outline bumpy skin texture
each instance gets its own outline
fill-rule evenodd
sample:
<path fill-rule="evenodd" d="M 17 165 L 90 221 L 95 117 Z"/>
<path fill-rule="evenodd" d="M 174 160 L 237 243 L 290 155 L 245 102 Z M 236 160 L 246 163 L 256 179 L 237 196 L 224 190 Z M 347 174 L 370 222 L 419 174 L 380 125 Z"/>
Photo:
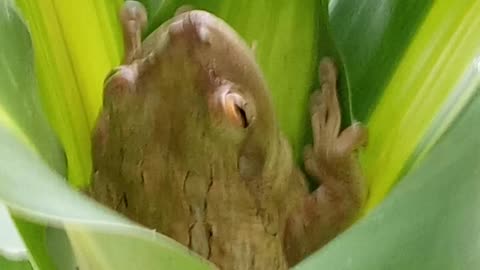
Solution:
<path fill-rule="evenodd" d="M 251 51 L 237 34 L 221 20 L 204 11 L 188 11 L 181 13 L 161 26 L 142 43 L 140 39 L 141 28 L 146 21 L 146 13 L 139 3 L 126 2 L 121 14 L 126 52 L 124 64 L 113 71 L 105 81 L 104 102 L 93 136 L 93 182 L 88 194 L 97 200 L 136 221 L 171 237 L 213 262 L 222 269 L 287 269 L 340 233 L 354 220 L 366 197 L 366 188 L 354 153 L 366 140 L 366 131 L 357 123 L 340 132 L 340 111 L 336 93 L 336 70 L 332 61 L 326 57 L 320 64 L 321 89 L 313 94 L 311 108 L 314 143 L 305 150 L 306 171 L 322 184 L 314 192 L 309 193 L 302 173 L 294 164 L 289 145 L 277 126 L 267 86 Z"/>

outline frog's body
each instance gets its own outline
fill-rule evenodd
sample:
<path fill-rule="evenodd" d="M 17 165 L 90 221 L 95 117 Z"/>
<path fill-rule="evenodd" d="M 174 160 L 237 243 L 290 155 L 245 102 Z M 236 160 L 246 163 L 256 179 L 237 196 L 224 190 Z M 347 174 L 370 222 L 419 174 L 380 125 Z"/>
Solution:
<path fill-rule="evenodd" d="M 366 190 L 353 153 L 365 140 L 365 132 L 356 124 L 339 133 L 340 114 L 335 91 L 336 74 L 332 61 L 326 60 L 321 64 L 322 94 L 315 93 L 312 104 L 312 123 L 314 131 L 314 146 L 305 152 L 307 171 L 322 181 L 322 185 L 312 193 L 308 193 L 304 176 L 293 162 L 290 147 L 277 126 L 267 86 L 251 51 L 237 34 L 221 20 L 204 11 L 188 11 L 177 16 L 155 31 L 141 44 L 139 34 L 144 12 L 140 6 L 127 2 L 123 12 L 126 52 L 125 63 L 106 80 L 103 109 L 99 117 L 93 138 L 94 177 L 90 193 L 92 197 L 144 225 L 171 237 L 207 258 L 223 269 L 286 269 L 325 243 L 348 226 L 355 217 L 366 196 Z"/>

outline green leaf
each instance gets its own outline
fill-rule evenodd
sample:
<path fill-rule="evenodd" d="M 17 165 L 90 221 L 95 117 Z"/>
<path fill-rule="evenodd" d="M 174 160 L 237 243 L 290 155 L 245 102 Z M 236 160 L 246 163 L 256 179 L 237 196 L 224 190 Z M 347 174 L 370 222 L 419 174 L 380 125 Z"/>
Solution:
<path fill-rule="evenodd" d="M 9 213 L 7 208 L 2 204 L 0 202 L 0 256 L 7 260 L 16 261 L 23 261 L 27 260 L 27 251 L 25 246 Z"/>
<path fill-rule="evenodd" d="M 40 1 L 16 0 L 17 4 L 21 9 L 31 31 L 32 39 L 35 49 L 36 74 L 38 79 L 40 96 L 49 119 L 65 150 L 68 163 L 68 180 L 75 186 L 84 186 L 89 183 L 91 167 L 90 146 L 90 131 L 94 124 L 101 102 L 102 84 L 104 77 L 112 67 L 119 64 L 121 49 L 121 40 L 116 11 L 122 2 L 121 0 L 101 1 L 79 1 L 45 0 Z M 88 58 L 84 55 L 88 51 Z"/>
<path fill-rule="evenodd" d="M 408 101 L 412 101 L 412 97 L 418 90 L 412 86 L 406 86 L 404 82 L 395 78 L 396 73 L 403 71 L 398 67 L 404 60 L 405 54 L 409 47 L 431 6 L 431 1 L 417 1 L 413 0 L 401 1 L 383 1 L 380 5 L 378 1 L 363 0 L 361 1 L 330 1 L 330 9 L 332 34 L 337 45 L 346 69 L 347 82 L 341 85 L 341 98 L 342 108 L 349 106 L 350 115 L 342 114 L 354 121 L 360 121 L 366 124 L 369 130 L 369 139 L 368 146 L 362 154 L 362 163 L 366 177 L 370 184 L 369 196 L 367 206 L 368 210 L 377 205 L 386 195 L 391 187 L 398 179 L 399 175 L 417 144 L 416 140 L 402 140 L 402 144 L 392 144 L 398 137 L 391 138 L 388 136 L 401 136 L 409 132 L 421 137 L 423 132 L 417 127 L 413 128 L 405 127 L 397 118 L 403 118 L 409 106 Z M 426 125 L 435 112 L 431 110 L 424 113 Z M 407 71 L 406 76 L 418 76 Z M 398 102 L 405 100 L 404 105 Z M 399 132 L 400 125 L 403 129 Z M 403 98 L 399 99 L 400 94 Z"/>
<path fill-rule="evenodd" d="M 38 99 L 38 95 L 36 91 L 36 83 L 32 61 L 33 54 L 29 34 L 22 21 L 9 1 L 0 1 L 1 10 L 0 8 L 0 61 L 3 72 L 0 72 L 0 125 L 7 127 L 26 145 L 31 149 L 42 155 L 43 161 L 56 170 L 61 173 L 66 172 L 64 156 L 59 144 L 54 134 L 48 124 Z M 29 254 L 34 257 L 41 258 L 37 256 L 36 250 L 29 250 Z M 9 230 L 4 232 L 13 236 L 18 232 Z M 2 227 L 5 231 L 8 227 Z M 2 170 L 10 169 L 7 167 Z M 28 247 L 29 241 L 26 242 Z M 28 164 L 25 168 L 29 168 Z"/>
<path fill-rule="evenodd" d="M 333 33 L 338 32 L 337 39 L 346 38 L 338 44 L 350 44 L 350 48 L 340 46 L 339 51 L 343 54 L 352 92 L 353 113 L 360 112 L 360 117 L 366 117 L 370 135 L 369 144 L 362 156 L 363 163 L 367 178 L 371 184 L 368 205 L 368 211 L 381 202 L 390 189 L 412 165 L 423 156 L 415 154 L 422 151 L 419 147 L 427 142 L 432 146 L 435 142 L 435 137 L 428 137 L 433 121 L 453 96 L 460 96 L 456 105 L 461 108 L 471 95 L 471 90 L 464 91 L 458 88 L 463 75 L 470 66 L 474 57 L 480 53 L 480 22 L 476 15 L 480 10 L 480 3 L 476 1 L 452 5 L 442 1 L 429 4 L 424 1 L 389 1 L 377 7 L 377 1 L 365 1 L 352 3 L 339 2 L 332 11 L 332 22 L 336 16 L 345 16 L 344 12 L 335 13 L 337 9 L 359 10 L 353 18 L 369 29 L 384 28 L 376 42 L 372 41 L 371 32 L 352 30 L 345 25 L 333 24 Z M 368 40 L 368 45 L 358 47 L 356 40 Z M 411 24 L 404 23 L 400 18 L 407 18 Z M 450 111 L 450 118 L 455 116 L 455 111 Z M 388 34 L 390 30 L 397 35 Z M 400 55 L 397 51 L 403 48 Z M 406 45 L 399 46 L 402 41 Z M 395 53 L 387 53 L 392 49 Z M 390 28 L 383 26 L 394 25 Z M 396 44 L 388 46 L 383 44 Z"/>
<path fill-rule="evenodd" d="M 55 269 L 53 259 L 49 256 L 48 251 L 46 248 L 46 227 L 23 219 L 16 216 L 14 211 L 13 216 L 15 220 L 17 228 L 21 235 L 28 250 L 31 255 L 31 262 L 35 269 Z"/>
<path fill-rule="evenodd" d="M 5 270 L 31 270 L 32 268 L 30 264 L 26 261 L 10 261 L 0 256 L 0 269 Z"/>
<path fill-rule="evenodd" d="M 38 98 L 38 94 L 36 91 L 36 84 L 32 62 L 32 55 L 33 53 L 28 32 L 25 28 L 22 19 L 18 17 L 8 1 L 2 0 L 0 12 L 0 60 L 0 67 L 2 71 L 0 74 L 0 122 L 7 125 L 19 135 L 23 137 L 24 142 L 30 145 L 35 149 L 43 154 L 42 156 L 48 164 L 60 172 L 65 172 L 65 163 L 63 153 L 54 133 L 50 128 Z"/>

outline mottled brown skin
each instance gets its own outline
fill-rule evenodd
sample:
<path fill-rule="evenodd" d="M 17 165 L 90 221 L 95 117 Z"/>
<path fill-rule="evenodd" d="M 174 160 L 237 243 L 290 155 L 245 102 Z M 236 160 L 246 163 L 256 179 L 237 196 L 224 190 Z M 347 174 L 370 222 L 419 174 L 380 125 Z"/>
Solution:
<path fill-rule="evenodd" d="M 291 148 L 277 125 L 268 88 L 251 51 L 237 34 L 221 20 L 204 11 L 186 11 L 167 22 L 148 37 L 142 44 L 140 38 L 141 27 L 146 21 L 146 14 L 142 6 L 127 1 L 121 13 L 124 30 L 126 54 L 124 64 L 112 72 L 105 82 L 104 103 L 93 136 L 93 151 L 94 173 L 90 193 L 95 199 L 140 223 L 171 237 L 213 262 L 221 269 L 287 269 L 323 245 L 351 224 L 365 201 L 366 189 L 354 152 L 366 141 L 366 132 L 357 123 L 340 132 L 340 112 L 336 94 L 336 70 L 332 61 L 327 58 L 320 63 L 321 90 L 313 93 L 311 109 L 314 144 L 305 148 L 305 170 L 322 184 L 313 193 L 309 193 L 302 172 L 295 165 L 292 159 Z"/>

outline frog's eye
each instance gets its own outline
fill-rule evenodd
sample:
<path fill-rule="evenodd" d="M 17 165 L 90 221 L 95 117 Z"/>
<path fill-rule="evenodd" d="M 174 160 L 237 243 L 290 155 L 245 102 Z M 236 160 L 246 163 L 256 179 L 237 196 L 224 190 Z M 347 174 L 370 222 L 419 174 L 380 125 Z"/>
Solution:
<path fill-rule="evenodd" d="M 235 84 L 224 80 L 221 85 L 214 91 L 209 102 L 214 122 L 219 123 L 225 123 L 236 128 L 246 129 L 251 126 L 255 119 L 255 112 L 253 104 L 249 100 L 240 90 Z"/>
<path fill-rule="evenodd" d="M 250 120 L 247 114 L 247 109 L 248 105 L 241 95 L 234 93 L 226 93 L 224 97 L 223 103 L 224 111 L 226 115 L 228 120 L 236 126 L 246 128 L 250 125 Z"/>

